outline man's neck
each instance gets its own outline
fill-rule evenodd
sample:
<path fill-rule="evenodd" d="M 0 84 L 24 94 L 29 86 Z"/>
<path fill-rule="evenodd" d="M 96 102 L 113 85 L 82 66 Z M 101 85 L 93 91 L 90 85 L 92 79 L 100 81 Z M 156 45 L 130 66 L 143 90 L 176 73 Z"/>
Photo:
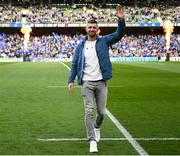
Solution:
<path fill-rule="evenodd" d="M 88 36 L 87 40 L 90 41 L 95 41 L 96 40 L 96 36 L 94 37 L 92 37 Z"/>

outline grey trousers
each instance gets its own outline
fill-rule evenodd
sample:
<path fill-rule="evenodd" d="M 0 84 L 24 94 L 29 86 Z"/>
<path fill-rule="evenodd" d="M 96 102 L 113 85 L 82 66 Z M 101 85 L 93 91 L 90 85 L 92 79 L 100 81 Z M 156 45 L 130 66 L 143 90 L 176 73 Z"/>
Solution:
<path fill-rule="evenodd" d="M 107 95 L 108 91 L 107 89 L 107 85 L 106 81 L 84 81 L 82 85 L 81 90 L 84 102 L 85 112 L 85 122 L 87 133 L 87 137 L 89 141 L 94 140 L 95 140 L 95 137 L 94 128 L 100 128 L 104 118 L 106 105 L 107 99 Z M 96 118 L 94 122 L 94 120 L 93 113 L 94 115 L 94 104 L 96 107 Z"/>

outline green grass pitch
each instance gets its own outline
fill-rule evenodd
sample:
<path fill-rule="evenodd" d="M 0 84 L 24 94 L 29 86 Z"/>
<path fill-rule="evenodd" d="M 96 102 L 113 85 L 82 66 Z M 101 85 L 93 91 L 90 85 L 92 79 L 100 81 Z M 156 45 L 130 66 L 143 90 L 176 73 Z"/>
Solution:
<path fill-rule="evenodd" d="M 46 142 L 36 140 L 39 138 L 45 139 L 50 138 L 86 138 L 86 133 L 84 123 L 84 113 L 83 102 L 79 88 L 75 88 L 74 93 L 68 94 L 66 86 L 69 73 L 68 69 L 62 63 L 0 63 L 0 155 L 26 155 L 24 154 L 34 155 L 89 155 L 89 145 L 87 141 L 66 141 Z M 174 140 L 136 140 L 148 154 L 159 155 L 180 155 L 180 63 L 154 63 L 113 63 L 113 77 L 108 83 L 109 87 L 108 102 L 107 108 L 112 113 L 134 138 L 174 138 Z M 126 139 L 119 141 L 100 141 L 98 154 L 105 155 L 134 155 L 139 154 Z M 106 117 L 102 129 L 102 138 L 124 138 L 123 135 L 107 116 Z M 48 87 L 50 86 L 63 86 L 61 87 Z M 69 66 L 71 64 L 65 63 Z"/>

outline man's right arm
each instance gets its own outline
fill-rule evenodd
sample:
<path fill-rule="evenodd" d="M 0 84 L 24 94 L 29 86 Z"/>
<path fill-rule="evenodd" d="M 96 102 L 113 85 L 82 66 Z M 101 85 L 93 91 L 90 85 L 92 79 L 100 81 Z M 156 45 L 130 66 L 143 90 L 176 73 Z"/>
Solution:
<path fill-rule="evenodd" d="M 77 48 L 75 50 L 72 61 L 71 65 L 71 69 L 69 77 L 68 83 L 74 83 L 75 77 L 76 79 L 77 72 L 77 68 L 78 60 L 79 50 L 77 49 L 79 49 L 77 45 Z"/>

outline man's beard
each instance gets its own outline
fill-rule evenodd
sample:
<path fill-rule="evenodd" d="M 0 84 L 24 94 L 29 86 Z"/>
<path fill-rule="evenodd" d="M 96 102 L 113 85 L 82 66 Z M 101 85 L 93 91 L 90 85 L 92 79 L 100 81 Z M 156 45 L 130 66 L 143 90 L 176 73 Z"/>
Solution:
<path fill-rule="evenodd" d="M 90 32 L 87 34 L 91 37 L 95 37 L 96 36 L 96 32 Z"/>

